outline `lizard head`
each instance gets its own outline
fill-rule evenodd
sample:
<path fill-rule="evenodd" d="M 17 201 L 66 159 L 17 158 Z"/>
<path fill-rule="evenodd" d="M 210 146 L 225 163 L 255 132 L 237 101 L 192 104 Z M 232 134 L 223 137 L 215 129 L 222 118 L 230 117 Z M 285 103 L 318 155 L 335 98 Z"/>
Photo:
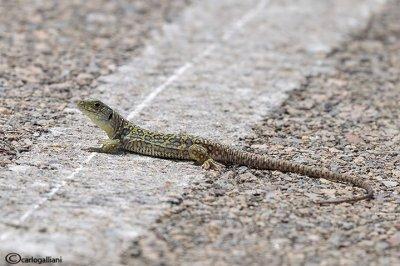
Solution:
<path fill-rule="evenodd" d="M 102 102 L 98 100 L 81 100 L 77 102 L 77 106 L 80 111 L 90 118 L 91 121 L 107 133 L 108 137 L 109 136 L 113 135 L 114 131 L 114 118 L 120 115 L 115 112 L 108 106 Z"/>

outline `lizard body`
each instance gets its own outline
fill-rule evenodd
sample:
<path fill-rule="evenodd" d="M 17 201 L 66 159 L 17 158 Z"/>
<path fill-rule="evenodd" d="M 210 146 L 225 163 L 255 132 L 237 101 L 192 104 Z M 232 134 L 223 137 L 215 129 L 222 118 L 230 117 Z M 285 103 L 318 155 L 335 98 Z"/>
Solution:
<path fill-rule="evenodd" d="M 366 199 L 370 199 L 374 197 L 374 192 L 369 183 L 358 177 L 350 175 L 336 173 L 324 168 L 317 168 L 295 163 L 288 161 L 271 158 L 267 156 L 240 150 L 208 139 L 186 134 L 165 134 L 144 129 L 130 122 L 122 117 L 119 113 L 100 101 L 96 100 L 89 100 L 85 101 L 78 101 L 77 105 L 79 109 L 93 121 L 98 126 L 106 132 L 109 139 L 103 142 L 102 148 L 91 148 L 88 150 L 97 152 L 110 153 L 115 153 L 122 150 L 150 156 L 171 159 L 190 160 L 202 165 L 203 168 L 210 169 L 221 170 L 224 165 L 243 165 L 254 169 L 265 170 L 276 170 L 282 172 L 289 172 L 307 176 L 313 178 L 323 178 L 334 182 L 338 182 L 350 184 L 366 190 L 366 195 L 351 198 L 328 201 L 323 201 L 318 203 L 333 203 L 352 202 Z"/>

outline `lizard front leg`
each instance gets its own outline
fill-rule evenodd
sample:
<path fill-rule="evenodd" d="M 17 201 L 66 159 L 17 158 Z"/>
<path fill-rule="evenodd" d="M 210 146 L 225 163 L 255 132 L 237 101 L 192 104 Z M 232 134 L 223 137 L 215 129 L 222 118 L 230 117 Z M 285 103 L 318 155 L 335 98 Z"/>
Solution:
<path fill-rule="evenodd" d="M 225 166 L 215 161 L 209 154 L 206 148 L 202 146 L 197 144 L 194 144 L 190 146 L 188 150 L 190 158 L 191 159 L 197 162 L 202 165 L 202 168 L 206 170 L 213 169 L 211 170 L 221 171 L 223 168 Z"/>
<path fill-rule="evenodd" d="M 86 150 L 92 152 L 105 153 L 114 154 L 118 152 L 121 148 L 121 141 L 118 139 L 107 139 L 102 142 L 102 146 L 99 148 L 93 148 L 93 147 L 85 149 Z"/>

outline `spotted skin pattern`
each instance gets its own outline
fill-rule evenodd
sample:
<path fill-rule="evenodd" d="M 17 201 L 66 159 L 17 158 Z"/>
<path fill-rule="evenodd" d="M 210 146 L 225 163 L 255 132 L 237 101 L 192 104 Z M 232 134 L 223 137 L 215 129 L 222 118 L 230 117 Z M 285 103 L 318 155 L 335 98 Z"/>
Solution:
<path fill-rule="evenodd" d="M 83 100 L 77 102 L 78 108 L 94 122 L 98 126 L 107 133 L 109 139 L 103 142 L 103 145 L 99 148 L 90 148 L 87 150 L 96 152 L 109 153 L 116 153 L 122 150 L 149 156 L 169 159 L 190 160 L 196 162 L 206 169 L 210 169 L 221 171 L 224 165 L 244 165 L 254 169 L 267 170 L 276 170 L 282 172 L 289 172 L 307 176 L 311 178 L 323 178 L 335 182 L 350 184 L 363 189 L 366 191 L 366 195 L 343 199 L 317 202 L 321 204 L 333 203 L 352 202 L 374 198 L 374 192 L 370 184 L 366 181 L 358 177 L 346 174 L 341 174 L 330 171 L 324 168 L 312 167 L 283 160 L 276 159 L 263 155 L 244 151 L 200 137 L 186 134 L 167 134 L 156 132 L 141 128 L 125 119 L 121 115 L 99 100 Z"/>

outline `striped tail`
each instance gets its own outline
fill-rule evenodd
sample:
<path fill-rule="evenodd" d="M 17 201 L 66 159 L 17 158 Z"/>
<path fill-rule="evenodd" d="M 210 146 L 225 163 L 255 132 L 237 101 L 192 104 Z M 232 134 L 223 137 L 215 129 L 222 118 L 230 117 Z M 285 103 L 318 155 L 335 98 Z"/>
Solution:
<path fill-rule="evenodd" d="M 317 168 L 282 160 L 271 158 L 266 156 L 230 148 L 224 147 L 225 152 L 220 152 L 221 162 L 242 165 L 255 169 L 264 170 L 273 170 L 298 174 L 310 177 L 311 178 L 323 178 L 335 182 L 350 184 L 363 189 L 366 191 L 366 195 L 349 198 L 316 202 L 319 204 L 336 204 L 346 202 L 354 202 L 367 199 L 374 199 L 374 191 L 369 183 L 359 177 L 346 174 L 341 174 L 333 172 L 325 168 Z"/>

